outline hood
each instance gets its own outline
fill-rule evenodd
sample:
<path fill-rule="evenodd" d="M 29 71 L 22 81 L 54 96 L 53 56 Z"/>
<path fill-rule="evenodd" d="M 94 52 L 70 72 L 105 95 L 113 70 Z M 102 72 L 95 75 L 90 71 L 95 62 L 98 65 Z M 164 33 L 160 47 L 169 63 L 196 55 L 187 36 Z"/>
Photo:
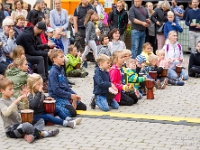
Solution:
<path fill-rule="evenodd" d="M 6 76 L 11 76 L 22 75 L 24 75 L 22 74 L 27 75 L 27 72 L 24 72 L 17 68 L 11 68 L 7 70 L 6 71 Z"/>
<path fill-rule="evenodd" d="M 35 36 L 34 35 L 33 27 L 25 27 L 25 30 L 24 28 L 23 32 L 31 35 L 31 36 Z"/>

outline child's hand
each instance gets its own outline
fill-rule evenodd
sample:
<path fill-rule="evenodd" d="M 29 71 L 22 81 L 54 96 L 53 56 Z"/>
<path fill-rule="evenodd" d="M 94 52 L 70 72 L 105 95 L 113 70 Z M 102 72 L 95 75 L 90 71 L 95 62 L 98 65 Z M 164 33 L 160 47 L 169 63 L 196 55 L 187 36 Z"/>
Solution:
<path fill-rule="evenodd" d="M 123 85 L 123 90 L 127 92 L 130 90 L 128 85 Z"/>
<path fill-rule="evenodd" d="M 80 53 L 82 52 L 78 52 L 77 54 L 78 55 L 76 56 L 80 58 L 82 54 Z"/>
<path fill-rule="evenodd" d="M 81 97 L 77 95 L 76 96 L 77 100 L 79 100 L 80 102 L 81 98 Z"/>
<path fill-rule="evenodd" d="M 26 95 L 26 98 L 27 96 L 29 92 L 29 91 L 27 87 L 27 85 L 23 85 L 21 91 L 19 91 L 20 95 Z"/>
<path fill-rule="evenodd" d="M 50 101 L 55 99 L 51 97 L 50 97 L 46 97 L 45 100 L 49 100 Z"/>
<path fill-rule="evenodd" d="M 75 94 L 71 94 L 71 98 L 74 102 L 75 101 L 77 100 L 77 95 Z"/>
<path fill-rule="evenodd" d="M 111 87 L 115 90 L 117 91 L 118 90 L 114 84 L 112 83 L 111 82 Z"/>

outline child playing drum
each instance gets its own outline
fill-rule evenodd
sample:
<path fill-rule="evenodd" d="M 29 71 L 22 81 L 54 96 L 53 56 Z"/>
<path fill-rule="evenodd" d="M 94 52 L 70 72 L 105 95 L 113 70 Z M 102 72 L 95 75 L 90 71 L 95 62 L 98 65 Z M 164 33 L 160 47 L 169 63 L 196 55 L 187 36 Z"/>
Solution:
<path fill-rule="evenodd" d="M 97 57 L 96 62 L 98 63 L 98 67 L 96 67 L 95 72 L 95 74 L 93 78 L 94 82 L 94 88 L 93 93 L 95 94 L 95 98 L 91 103 L 91 107 L 95 108 L 94 107 L 95 101 L 96 98 L 96 104 L 101 110 L 105 111 L 109 111 L 110 109 L 108 104 L 108 100 L 106 96 L 109 91 L 109 87 L 111 87 L 113 90 L 119 92 L 113 83 L 112 84 L 108 73 L 108 71 L 110 67 L 110 60 L 109 56 L 108 56 L 104 54 L 101 54 Z M 112 99 L 110 103 L 110 105 L 113 109 L 117 109 L 119 108 L 119 104 L 115 101 L 117 100 Z"/>
<path fill-rule="evenodd" d="M 0 81 L 0 90 L 2 94 L 2 96 L 0 99 L 0 110 L 2 119 L 4 123 L 4 127 L 6 131 L 6 136 L 12 138 L 23 138 L 23 136 L 25 140 L 30 143 L 34 141 L 34 139 L 37 139 L 41 137 L 49 137 L 57 135 L 59 133 L 59 129 L 54 129 L 50 131 L 43 131 L 44 123 L 43 119 L 38 120 L 34 125 L 33 125 L 27 122 L 23 123 L 19 114 L 17 106 L 21 104 L 20 100 L 24 98 L 27 98 L 27 89 L 24 85 L 21 92 L 20 90 L 20 94 L 17 99 L 13 98 L 12 99 L 14 92 L 13 86 L 14 88 L 14 83 L 10 80 L 6 78 L 1 78 Z"/>
<path fill-rule="evenodd" d="M 44 100 L 48 100 L 52 102 L 53 98 L 45 96 L 42 89 L 43 89 L 43 81 L 40 75 L 38 74 L 33 74 L 31 75 L 30 75 L 27 81 L 27 84 L 30 92 L 28 96 L 29 104 L 30 109 L 34 110 L 34 120 L 37 120 L 41 118 L 44 119 L 45 122 L 48 122 L 47 121 L 51 123 L 73 128 L 78 124 L 80 123 L 82 119 L 80 118 L 73 120 L 70 118 L 57 107 L 56 108 L 53 113 L 54 113 L 55 116 L 59 116 L 60 118 L 55 117 L 52 115 L 45 112 L 44 105 Z"/>

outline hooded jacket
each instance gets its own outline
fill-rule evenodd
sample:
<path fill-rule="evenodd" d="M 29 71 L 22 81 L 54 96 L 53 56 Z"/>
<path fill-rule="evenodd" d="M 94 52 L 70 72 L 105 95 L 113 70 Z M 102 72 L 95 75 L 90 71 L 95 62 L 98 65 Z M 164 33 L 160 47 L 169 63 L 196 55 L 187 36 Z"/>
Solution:
<path fill-rule="evenodd" d="M 27 54 L 33 56 L 47 56 L 48 54 L 48 53 L 39 49 L 38 49 L 37 45 L 38 47 L 37 40 L 37 36 L 34 36 L 34 32 L 33 27 L 28 27 L 17 37 L 16 41 L 17 45 L 19 45 L 23 46 L 23 47 L 25 50 L 25 54 Z"/>

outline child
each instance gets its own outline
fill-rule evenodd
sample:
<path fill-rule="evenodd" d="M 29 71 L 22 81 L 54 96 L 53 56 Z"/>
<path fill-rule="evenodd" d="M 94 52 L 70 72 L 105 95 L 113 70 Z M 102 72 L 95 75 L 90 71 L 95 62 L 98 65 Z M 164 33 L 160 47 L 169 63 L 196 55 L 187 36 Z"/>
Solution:
<path fill-rule="evenodd" d="M 53 63 L 53 65 L 50 71 L 48 78 L 49 79 L 48 88 L 49 96 L 53 97 L 56 101 L 56 107 L 59 107 L 62 111 L 62 112 L 71 117 L 75 117 L 76 115 L 76 110 L 86 110 L 86 106 L 85 104 L 81 102 L 81 97 L 78 95 L 69 87 L 67 78 L 65 76 L 65 72 L 63 67 L 61 66 L 64 65 L 64 52 L 58 49 L 53 49 L 50 54 L 50 58 Z"/>
<path fill-rule="evenodd" d="M 59 133 L 59 129 L 55 129 L 50 131 L 44 131 L 43 129 L 44 125 L 44 121 L 43 120 L 39 120 L 33 125 L 27 122 L 23 123 L 22 122 L 20 114 L 19 114 L 17 106 L 21 104 L 20 103 L 21 99 L 27 98 L 27 89 L 25 88 L 20 91 L 20 95 L 17 99 L 13 98 L 12 97 L 14 93 L 14 88 L 13 90 L 14 83 L 10 80 L 6 78 L 2 78 L 1 80 L 0 78 L 0 90 L 2 94 L 2 96 L 0 99 L 0 112 L 2 119 L 4 123 L 4 128 L 6 131 L 6 136 L 10 138 L 24 138 L 28 143 L 32 143 L 35 139 L 42 137 L 48 137 L 57 135 Z"/>
<path fill-rule="evenodd" d="M 53 32 L 56 30 L 50 27 L 47 27 L 47 29 L 46 33 L 48 37 L 48 42 L 53 42 L 53 34 L 54 36 Z"/>
<path fill-rule="evenodd" d="M 51 123 L 73 128 L 76 126 L 76 121 L 74 120 L 69 120 L 68 116 L 59 109 L 59 107 L 56 107 L 56 108 L 53 115 L 58 116 L 61 118 L 57 118 L 51 115 L 46 113 L 44 107 L 44 100 L 48 100 L 50 101 L 54 99 L 50 97 L 46 97 L 43 92 L 43 81 L 40 75 L 36 74 L 31 74 L 33 75 L 30 75 L 27 81 L 29 92 L 28 98 L 29 104 L 30 109 L 34 110 L 34 121 L 42 118 L 45 121 L 51 122 Z M 79 124 L 81 121 L 80 117 L 77 121 L 78 121 Z"/>
<path fill-rule="evenodd" d="M 146 57 L 142 55 L 138 55 L 136 58 L 136 64 L 137 66 L 136 71 L 138 74 L 141 73 L 144 75 L 147 75 L 148 78 L 148 73 L 149 71 L 147 66 L 146 65 Z"/>
<path fill-rule="evenodd" d="M 104 111 L 108 111 L 110 110 L 109 107 L 107 100 L 106 95 L 109 91 L 108 90 L 109 87 L 111 87 L 116 90 L 118 90 L 117 89 L 113 83 L 111 83 L 110 78 L 108 72 L 108 71 L 110 67 L 110 59 L 107 55 L 103 54 L 100 54 L 96 60 L 97 63 L 99 67 L 96 67 L 95 72 L 95 74 L 93 78 L 94 82 L 94 87 L 93 94 L 95 94 L 96 104 L 98 107 Z M 110 106 L 114 109 L 118 109 L 119 105 L 116 101 L 116 100 L 113 99 L 110 104 Z M 92 103 L 94 103 L 93 101 Z"/>
<path fill-rule="evenodd" d="M 56 28 L 53 32 L 52 42 L 54 43 L 55 48 L 60 49 L 64 52 L 64 48 L 61 38 L 62 32 L 61 28 Z"/>
<path fill-rule="evenodd" d="M 110 40 L 111 40 L 108 45 L 108 47 L 111 51 L 111 55 L 114 51 L 126 49 L 125 43 L 123 41 L 119 40 L 120 36 L 120 32 L 119 29 L 115 28 L 111 30 L 109 34 Z"/>
<path fill-rule="evenodd" d="M 82 68 L 77 67 L 79 68 L 76 67 L 81 64 L 81 58 L 80 60 L 81 54 L 80 52 L 77 52 L 77 47 L 73 45 L 70 45 L 68 48 L 69 55 L 68 53 L 66 56 L 68 60 L 68 63 L 66 65 L 66 73 L 68 77 L 80 77 L 84 78 L 85 77 L 88 75 L 88 72 L 84 72 L 86 71 Z"/>
<path fill-rule="evenodd" d="M 172 11 L 168 11 L 167 16 L 168 22 L 165 23 L 164 28 L 164 35 L 167 40 L 168 36 L 168 33 L 173 30 L 181 33 L 183 32 L 183 30 L 180 25 L 176 22 L 174 20 L 174 13 Z"/>
<path fill-rule="evenodd" d="M 132 53 L 131 50 L 127 49 L 123 49 L 122 51 L 124 55 L 124 65 L 126 68 L 126 61 L 127 61 L 132 57 Z"/>
<path fill-rule="evenodd" d="M 139 100 L 140 99 L 141 99 L 143 95 L 142 92 L 139 92 L 140 83 L 144 83 L 145 79 L 145 77 L 139 77 L 137 73 L 136 72 L 136 60 L 132 59 L 130 59 L 126 62 L 127 68 L 127 79 L 129 84 L 130 82 L 130 86 L 133 88 L 130 90 L 134 90 Z"/>
<path fill-rule="evenodd" d="M 97 55 L 97 47 L 95 42 L 96 36 L 95 27 L 94 22 L 98 20 L 98 16 L 96 12 L 93 10 L 89 10 L 86 15 L 85 19 L 84 24 L 86 28 L 85 35 L 86 36 L 85 43 L 86 44 L 85 49 L 82 55 L 82 60 L 86 61 L 85 60 L 86 56 L 89 52 L 91 48 L 93 51 L 94 56 L 96 59 Z"/>
<path fill-rule="evenodd" d="M 136 98 L 135 92 L 132 96 L 132 92 L 130 95 L 128 94 L 129 90 L 129 86 L 127 85 L 123 85 L 122 82 L 122 75 L 120 71 L 121 68 L 124 63 L 124 55 L 122 51 L 116 51 L 112 54 L 111 58 L 113 66 L 110 68 L 109 73 L 111 80 L 111 82 L 115 85 L 118 90 L 118 94 L 116 95 L 114 99 L 120 104 L 118 105 L 123 105 L 130 106 L 137 103 L 138 101 L 137 96 Z"/>
<path fill-rule="evenodd" d="M 110 48 L 109 50 L 108 47 L 109 40 L 108 36 L 107 36 L 103 34 L 100 36 L 100 44 L 97 48 L 97 55 L 104 54 L 108 56 L 111 56 Z"/>
<path fill-rule="evenodd" d="M 157 49 L 156 54 L 158 57 L 158 67 L 167 68 L 171 67 L 170 66 L 170 61 L 166 59 L 165 58 L 165 51 L 161 49 L 162 50 L 158 50 Z"/>
<path fill-rule="evenodd" d="M 190 77 L 194 77 L 199 78 L 200 76 L 200 41 L 198 41 L 197 48 L 196 52 L 195 53 L 191 53 L 190 55 L 188 69 L 188 73 Z"/>
<path fill-rule="evenodd" d="M 141 55 L 145 56 L 146 60 L 146 65 L 149 65 L 148 57 L 151 53 L 152 55 L 152 47 L 150 43 L 148 42 L 147 42 L 143 44 L 142 51 Z"/>
<path fill-rule="evenodd" d="M 12 81 L 13 81 L 14 85 L 14 92 L 15 90 L 13 97 L 16 98 L 20 95 L 19 91 L 21 91 L 22 87 L 27 84 L 28 75 L 27 71 L 28 67 L 27 61 L 25 57 L 21 58 L 16 58 L 13 62 L 13 63 L 8 66 L 8 68 L 5 73 L 5 76 Z M 24 109 L 28 109 L 29 108 L 28 101 L 23 99 L 21 102 L 22 102 L 22 106 L 21 104 L 19 108 L 20 110 Z"/>

